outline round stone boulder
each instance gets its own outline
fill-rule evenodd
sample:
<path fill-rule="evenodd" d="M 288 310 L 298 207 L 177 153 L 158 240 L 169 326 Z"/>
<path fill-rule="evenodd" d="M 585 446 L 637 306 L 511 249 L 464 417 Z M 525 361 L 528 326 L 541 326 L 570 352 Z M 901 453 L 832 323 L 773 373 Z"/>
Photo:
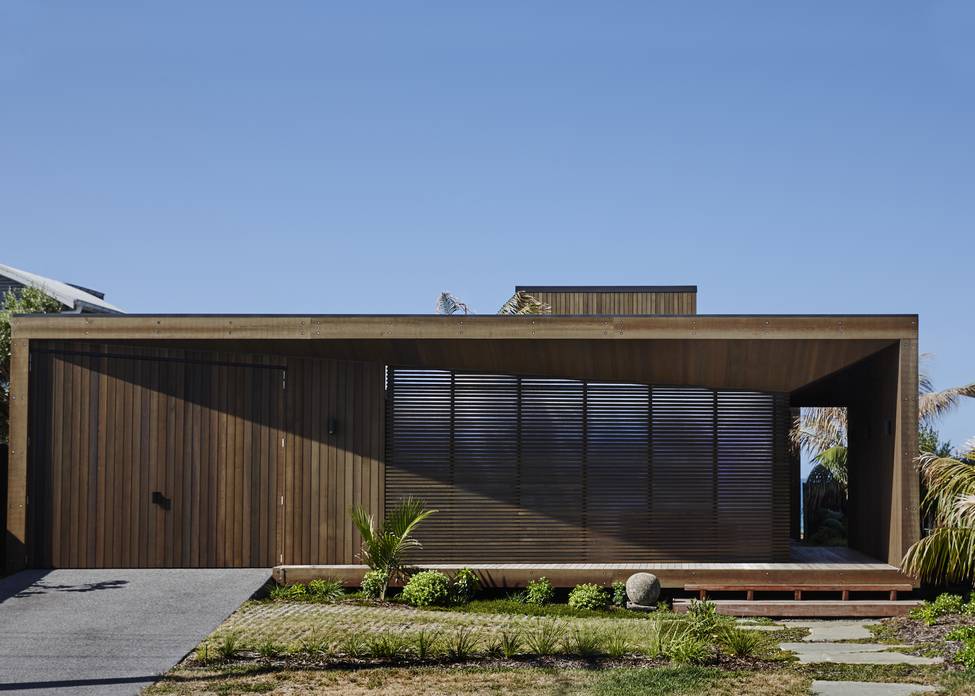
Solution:
<path fill-rule="evenodd" d="M 643 606 L 653 606 L 659 597 L 661 587 L 658 579 L 654 574 L 643 572 L 630 575 L 625 584 L 627 596 L 629 600 L 632 604 Z"/>

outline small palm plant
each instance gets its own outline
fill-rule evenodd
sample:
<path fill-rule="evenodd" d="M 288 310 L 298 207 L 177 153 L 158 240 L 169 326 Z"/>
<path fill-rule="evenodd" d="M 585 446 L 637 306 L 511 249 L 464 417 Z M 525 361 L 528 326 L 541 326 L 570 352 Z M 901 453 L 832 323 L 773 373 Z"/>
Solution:
<path fill-rule="evenodd" d="M 382 579 L 379 599 L 383 601 L 390 581 L 402 572 L 406 551 L 422 546 L 412 535 L 419 524 L 437 511 L 425 508 L 423 501 L 410 497 L 400 501 L 397 506 L 387 513 L 382 523 L 377 525 L 375 517 L 360 506 L 355 506 L 351 512 L 351 517 L 362 539 L 361 558 L 373 571 L 378 571 Z"/>
<path fill-rule="evenodd" d="M 920 470 L 927 487 L 927 492 L 922 503 L 924 509 L 934 521 L 934 531 L 910 547 L 902 562 L 902 568 L 905 572 L 922 580 L 935 583 L 954 582 L 970 582 L 975 576 L 975 439 L 965 448 L 971 453 L 966 457 L 941 456 L 933 453 L 924 453 L 918 459 Z"/>

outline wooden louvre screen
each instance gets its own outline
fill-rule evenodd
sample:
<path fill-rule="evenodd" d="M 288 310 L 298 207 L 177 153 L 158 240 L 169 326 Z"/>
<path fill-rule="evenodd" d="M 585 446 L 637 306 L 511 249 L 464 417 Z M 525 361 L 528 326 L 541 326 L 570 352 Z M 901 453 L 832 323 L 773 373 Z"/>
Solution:
<path fill-rule="evenodd" d="M 405 496 L 418 496 L 438 512 L 423 525 L 418 536 L 424 545 L 413 557 L 426 562 L 474 562 L 779 561 L 788 558 L 789 523 L 786 398 L 779 394 L 656 386 L 390 368 L 388 382 L 386 509 Z"/>

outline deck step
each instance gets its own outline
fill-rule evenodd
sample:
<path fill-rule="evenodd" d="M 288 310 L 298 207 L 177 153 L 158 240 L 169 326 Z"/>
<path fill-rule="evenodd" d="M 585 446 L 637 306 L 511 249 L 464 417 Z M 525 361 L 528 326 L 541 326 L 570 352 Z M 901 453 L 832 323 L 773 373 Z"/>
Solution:
<path fill-rule="evenodd" d="M 903 616 L 909 613 L 911 609 L 922 604 L 919 600 L 792 600 L 759 600 L 713 600 L 719 614 L 744 617 L 754 617 L 758 616 L 792 618 L 822 618 L 865 617 L 874 618 Z M 687 599 L 675 599 L 673 603 L 673 611 L 681 613 L 688 611 L 691 600 Z"/>

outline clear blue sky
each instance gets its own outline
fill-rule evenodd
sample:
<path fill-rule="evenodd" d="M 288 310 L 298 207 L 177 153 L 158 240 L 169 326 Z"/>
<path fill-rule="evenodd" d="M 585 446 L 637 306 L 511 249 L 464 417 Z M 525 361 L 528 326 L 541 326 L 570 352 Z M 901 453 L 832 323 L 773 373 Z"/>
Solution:
<path fill-rule="evenodd" d="M 516 284 L 698 284 L 702 313 L 920 313 L 922 350 L 937 354 L 930 367 L 938 387 L 975 379 L 975 239 L 975 2 L 479 3 L 433 3 L 51 2 L 4 0 L 0 13 L 0 262 L 106 290 L 110 300 L 133 312 L 426 312 L 441 289 L 453 290 L 482 312 L 494 311 Z M 957 443 L 975 434 L 975 405 L 943 421 L 943 433 Z"/>

